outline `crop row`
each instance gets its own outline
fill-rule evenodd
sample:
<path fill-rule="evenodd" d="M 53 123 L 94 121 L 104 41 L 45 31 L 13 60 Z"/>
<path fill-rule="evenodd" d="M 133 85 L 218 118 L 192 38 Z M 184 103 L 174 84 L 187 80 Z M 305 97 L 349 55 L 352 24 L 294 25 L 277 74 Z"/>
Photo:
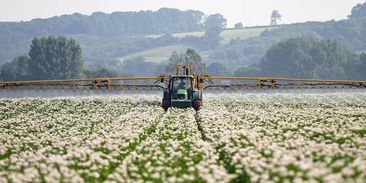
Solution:
<path fill-rule="evenodd" d="M 139 101 L 129 100 L 131 98 L 122 98 L 121 100 L 99 99 L 67 99 L 45 100 L 33 99 L 9 101 L 1 101 L 2 106 L 11 106 L 9 110 L 2 110 L 2 116 L 7 116 L 0 124 L 0 140 L 2 144 L 0 148 L 0 182 L 58 182 L 62 181 L 73 182 L 80 182 L 103 181 L 118 165 L 143 139 L 152 127 L 156 124 L 158 119 L 164 112 L 158 105 L 141 105 L 141 98 Z M 154 100 L 148 98 L 150 102 Z"/>
<path fill-rule="evenodd" d="M 237 175 L 236 180 L 243 182 L 247 181 L 256 182 L 283 182 L 287 181 L 294 182 L 366 182 L 366 98 L 364 94 L 360 95 L 341 94 L 337 95 L 280 95 L 255 95 L 227 96 L 210 99 L 199 113 L 200 122 L 206 138 L 212 142 L 228 167 L 229 172 Z"/>
<path fill-rule="evenodd" d="M 38 99 L 0 99 L 0 182 L 178 182 L 362 182 L 366 182 L 366 95 L 362 93 L 338 94 L 239 94 L 205 95 L 204 107 L 198 113 L 192 109 L 170 109 L 166 112 L 159 106 L 160 96 L 152 95 L 141 95 L 105 97 Z"/>

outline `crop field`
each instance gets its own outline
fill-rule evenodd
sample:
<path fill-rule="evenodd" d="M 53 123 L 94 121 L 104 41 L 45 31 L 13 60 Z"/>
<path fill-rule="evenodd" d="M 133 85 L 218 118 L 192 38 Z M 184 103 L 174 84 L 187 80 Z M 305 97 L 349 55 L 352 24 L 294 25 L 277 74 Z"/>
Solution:
<path fill-rule="evenodd" d="M 234 29 L 227 29 L 222 31 L 220 35 L 220 36 L 222 39 L 222 44 L 227 44 L 229 43 L 231 39 L 235 39 L 239 38 L 240 39 L 246 39 L 252 37 L 256 37 L 260 36 L 261 33 L 267 29 L 273 29 L 268 27 L 266 28 L 259 28 L 255 27 L 255 28 Z M 188 36 L 192 36 L 201 37 L 205 34 L 204 33 L 203 31 L 197 31 L 193 32 L 189 32 L 175 33 L 171 35 L 178 38 L 182 38 Z M 148 35 L 144 37 L 153 38 L 157 38 L 163 35 Z"/>
<path fill-rule="evenodd" d="M 161 95 L 130 95 L 83 97 L 0 99 L 0 182 L 170 182 L 366 182 L 366 93 L 300 94 L 206 94 L 203 108 L 197 112 L 192 109 L 169 109 L 166 113 L 160 106 Z"/>

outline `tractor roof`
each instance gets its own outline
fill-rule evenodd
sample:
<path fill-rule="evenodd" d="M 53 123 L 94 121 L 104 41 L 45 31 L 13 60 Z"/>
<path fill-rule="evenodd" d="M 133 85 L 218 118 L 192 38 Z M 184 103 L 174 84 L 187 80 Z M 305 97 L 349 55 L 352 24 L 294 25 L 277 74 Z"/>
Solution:
<path fill-rule="evenodd" d="M 193 76 L 191 75 L 172 75 L 169 77 L 174 78 L 172 77 L 177 78 L 193 78 Z"/>

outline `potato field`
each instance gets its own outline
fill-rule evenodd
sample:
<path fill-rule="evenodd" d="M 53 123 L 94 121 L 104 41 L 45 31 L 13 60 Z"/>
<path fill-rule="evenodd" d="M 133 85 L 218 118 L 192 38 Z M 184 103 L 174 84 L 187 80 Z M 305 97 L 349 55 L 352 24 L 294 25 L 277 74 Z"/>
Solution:
<path fill-rule="evenodd" d="M 170 109 L 166 112 L 160 107 L 161 95 L 151 94 L 147 95 L 137 94 L 113 96 L 42 98 L 0 99 L 0 183 L 45 182 L 210 182 L 366 182 L 366 92 L 310 94 L 281 93 L 267 94 L 263 93 L 245 94 L 204 94 L 204 107 L 198 111 L 191 109 Z"/>

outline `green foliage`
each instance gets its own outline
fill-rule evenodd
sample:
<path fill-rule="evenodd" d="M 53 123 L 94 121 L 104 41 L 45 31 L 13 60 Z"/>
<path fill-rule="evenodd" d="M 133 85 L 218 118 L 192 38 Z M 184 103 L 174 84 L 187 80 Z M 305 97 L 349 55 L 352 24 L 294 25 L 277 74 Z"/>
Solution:
<path fill-rule="evenodd" d="M 207 47 L 214 47 L 220 44 L 221 38 L 220 39 L 220 34 L 226 26 L 226 19 L 220 14 L 215 14 L 208 16 L 208 17 L 205 23 L 205 34 L 203 38 L 202 39 L 204 45 L 202 46 Z"/>
<path fill-rule="evenodd" d="M 26 55 L 15 58 L 12 62 L 11 62 L 4 64 L 1 69 L 0 74 L 0 78 L 3 80 L 9 81 L 20 80 L 27 80 L 29 76 L 28 67 L 30 60 L 30 58 Z"/>
<path fill-rule="evenodd" d="M 181 11 L 177 9 L 163 8 L 156 11 L 122 12 L 115 12 L 108 14 L 97 12 L 89 16 L 83 15 L 77 13 L 70 15 L 65 15 L 44 19 L 37 19 L 27 22 L 0 22 L 0 63 L 26 53 L 28 47 L 34 37 L 41 37 L 51 35 L 55 36 L 60 35 L 71 37 L 87 36 L 108 38 L 133 36 L 140 35 L 159 34 L 179 32 L 188 32 L 202 30 L 204 13 L 200 11 L 189 10 L 185 11 Z M 125 51 L 130 45 L 126 45 Z M 119 53 L 116 48 L 115 53 Z"/>
<path fill-rule="evenodd" d="M 219 63 L 210 63 L 212 64 L 208 65 L 207 70 L 207 74 L 211 75 L 222 76 L 230 75 L 232 74 L 228 73 L 227 69 L 223 64 Z"/>
<path fill-rule="evenodd" d="M 366 17 L 366 3 L 362 3 L 364 4 L 358 4 L 354 7 L 353 7 L 351 15 L 349 17 L 351 18 Z"/>
<path fill-rule="evenodd" d="M 179 40 L 169 34 L 164 34 L 163 36 L 155 38 L 143 37 L 136 37 L 132 36 L 130 37 L 120 36 L 116 36 L 110 37 L 85 35 L 71 36 L 78 42 L 79 42 L 83 50 L 83 58 L 88 61 L 96 61 L 108 59 L 113 59 L 124 56 L 129 54 L 151 49 L 159 47 L 171 45 L 179 43 Z"/>
<path fill-rule="evenodd" d="M 107 69 L 108 68 L 99 68 L 95 70 L 84 70 L 83 73 L 86 78 L 111 78 L 118 77 L 119 75 L 119 73 L 115 71 Z"/>
<path fill-rule="evenodd" d="M 244 40 L 238 39 L 232 39 L 229 44 L 220 46 L 211 51 L 207 59 L 208 61 L 212 62 L 216 62 L 224 64 L 228 68 L 233 66 L 236 68 L 242 66 L 246 66 L 258 63 L 261 58 L 264 54 L 266 50 L 270 48 L 271 44 L 275 43 L 281 39 L 274 37 L 259 37 L 257 38 L 249 38 Z"/>
<path fill-rule="evenodd" d="M 285 77 L 308 78 L 331 79 L 348 79 L 354 73 L 347 73 L 347 67 L 356 63 L 358 58 L 356 54 L 350 51 L 343 49 L 336 41 L 325 40 L 319 41 L 312 38 L 294 38 L 279 43 L 272 46 L 272 48 L 267 51 L 260 64 L 262 74 L 267 76 L 276 77 Z"/>
<path fill-rule="evenodd" d="M 365 36 L 362 33 L 366 31 L 366 19 L 349 19 L 347 20 L 336 21 L 320 22 L 312 22 L 297 24 L 293 24 L 281 27 L 282 28 L 274 29 L 267 31 L 263 32 L 261 36 L 264 37 L 277 37 L 281 40 L 298 37 L 314 37 L 320 39 L 331 39 L 336 40 L 343 46 L 347 48 L 352 50 L 359 51 L 366 50 L 366 43 L 363 41 Z"/>
<path fill-rule="evenodd" d="M 361 55 L 360 53 L 359 59 L 353 64 L 351 64 L 347 65 L 347 71 L 350 75 L 350 79 L 351 78 L 362 80 L 366 80 L 366 53 L 362 53 Z"/>
<path fill-rule="evenodd" d="M 243 29 L 244 27 L 242 23 L 240 22 L 239 22 L 235 24 L 234 27 L 236 29 Z"/>
<path fill-rule="evenodd" d="M 161 72 L 157 72 L 158 69 L 163 66 L 160 65 L 155 63 L 149 62 L 146 61 L 144 57 L 138 56 L 133 58 L 125 60 L 122 64 L 118 65 L 117 68 L 119 71 L 128 75 L 135 76 L 148 76 L 159 75 L 163 73 Z"/>
<path fill-rule="evenodd" d="M 51 36 L 46 38 L 35 38 L 32 42 L 31 48 L 29 53 L 30 59 L 28 70 L 30 75 L 30 78 L 35 79 L 64 79 L 77 78 L 79 77 L 83 67 L 83 63 L 81 57 L 81 49 L 74 39 L 68 39 L 64 37 L 53 37 Z"/>
<path fill-rule="evenodd" d="M 191 64 L 192 66 L 193 72 L 198 73 L 203 73 L 203 70 L 204 72 L 206 66 L 205 65 L 202 61 L 202 59 L 200 55 L 193 49 L 189 48 L 183 55 L 183 53 L 173 52 L 174 53 L 170 56 L 168 64 L 166 66 L 165 72 L 170 74 L 175 73 L 175 69 L 177 64 Z"/>
<path fill-rule="evenodd" d="M 236 70 L 235 69 L 234 76 L 241 77 L 261 77 L 262 74 L 261 73 L 260 68 L 256 67 L 257 66 L 252 66 L 248 67 L 242 66 L 244 67 L 241 67 Z"/>
<path fill-rule="evenodd" d="M 219 62 L 224 63 L 227 67 L 231 65 L 247 66 L 252 64 L 256 64 L 260 62 L 260 60 L 268 49 L 274 44 L 291 38 L 302 37 L 313 37 L 317 39 L 329 39 L 337 41 L 344 47 L 353 51 L 366 51 L 366 18 L 350 18 L 350 19 L 338 21 L 318 22 L 314 22 L 300 23 L 280 26 L 277 28 L 268 29 L 262 33 L 259 37 L 255 37 L 247 39 L 233 39 L 229 44 L 221 45 L 217 47 L 209 53 L 209 62 Z"/>
<path fill-rule="evenodd" d="M 145 51 L 150 54 L 149 50 L 166 48 L 175 45 L 183 45 L 183 47 L 193 47 L 201 51 L 206 63 L 221 63 L 231 72 L 241 67 L 245 68 L 250 65 L 259 63 L 261 59 L 272 45 L 291 38 L 302 37 L 312 37 L 316 39 L 329 39 L 338 41 L 341 46 L 353 51 L 361 52 L 366 50 L 366 20 L 363 15 L 365 4 L 354 7 L 350 19 L 339 21 L 317 22 L 311 22 L 279 26 L 275 28 L 262 28 L 259 32 L 255 30 L 245 29 L 247 36 L 236 35 L 238 30 L 228 30 L 222 31 L 226 25 L 226 21 L 222 15 L 218 14 L 208 16 L 203 22 L 203 13 L 199 11 L 180 11 L 176 9 L 163 8 L 156 11 L 124 12 L 116 12 L 111 14 L 95 13 L 90 16 L 86 16 L 78 14 L 68 15 L 46 19 L 36 19 L 29 22 L 7 23 L 0 23 L 0 64 L 10 60 L 16 56 L 26 53 L 28 45 L 30 45 L 33 38 L 48 35 L 64 35 L 76 40 L 83 49 L 83 57 L 85 61 L 85 67 L 90 70 L 95 70 L 105 67 L 109 70 L 113 70 L 124 75 L 127 65 L 119 64 L 115 60 L 135 59 L 138 55 L 143 55 L 146 60 L 142 63 L 134 63 L 137 69 L 139 64 L 154 69 L 147 69 L 142 72 L 128 73 L 134 75 L 139 74 L 144 75 L 159 74 L 163 72 L 158 64 L 150 64 L 150 62 L 158 62 L 165 59 L 166 55 L 161 55 L 152 59 L 145 55 Z M 359 69 L 352 64 L 343 67 L 344 73 L 355 73 L 351 76 L 347 74 L 348 77 L 358 78 L 362 76 L 360 69 L 362 65 L 362 60 L 356 58 L 354 62 L 358 64 Z M 5 64 L 3 69 L 7 79 L 16 78 L 13 71 L 19 68 L 14 62 Z M 235 74 L 246 76 L 256 74 L 257 70 L 253 72 L 244 70 Z M 109 64 L 118 66 L 118 70 L 109 68 Z M 181 33 L 176 36 L 175 32 L 183 32 L 185 31 L 192 34 Z M 20 78 L 30 78 L 28 74 Z M 267 30 L 257 37 L 263 29 Z M 168 55 L 173 52 L 169 50 Z M 4 79 L 4 74 L 0 76 Z M 196 31 L 205 31 L 205 33 Z"/>
<path fill-rule="evenodd" d="M 279 20 L 280 22 L 282 17 L 282 16 L 279 12 L 278 10 L 274 10 L 271 15 L 271 21 L 270 25 L 277 25 Z"/>
<path fill-rule="evenodd" d="M 1 73 L 1 79 L 6 80 L 19 80 L 42 79 L 68 79 L 81 77 L 80 76 L 83 67 L 83 63 L 81 57 L 81 49 L 79 45 L 74 40 L 63 37 L 50 37 L 44 38 L 35 38 L 32 43 L 29 55 L 26 55 L 18 57 L 11 62 L 7 63 L 2 66 Z"/>

